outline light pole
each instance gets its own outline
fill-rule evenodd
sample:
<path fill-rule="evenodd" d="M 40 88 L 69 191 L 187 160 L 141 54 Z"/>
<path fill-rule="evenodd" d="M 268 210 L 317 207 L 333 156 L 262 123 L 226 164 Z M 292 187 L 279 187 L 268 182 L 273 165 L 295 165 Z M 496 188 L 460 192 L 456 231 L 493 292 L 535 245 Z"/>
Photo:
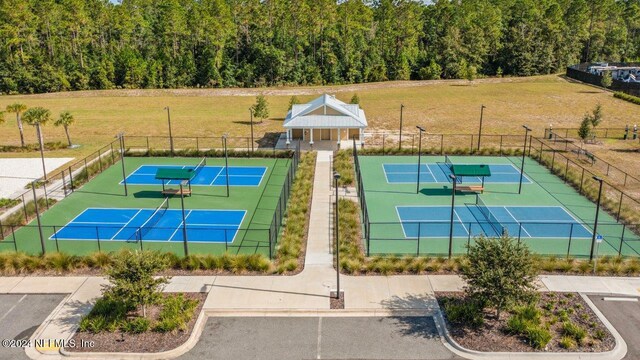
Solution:
<path fill-rule="evenodd" d="M 37 220 L 40 241 L 41 243 L 42 255 L 44 255 L 46 251 L 44 237 L 43 238 L 42 226 L 39 211 L 37 198 L 36 193 L 36 181 L 33 181 L 31 185 L 32 185 L 32 189 L 34 200 L 34 208 Z M 48 201 L 46 197 L 47 196 L 44 197 L 45 201 Z"/>
<path fill-rule="evenodd" d="M 599 177 L 593 175 L 593 179 L 599 182 L 599 190 L 598 194 L 596 212 L 594 225 L 592 237 L 592 242 L 590 252 L 590 261 L 593 259 L 595 242 L 596 242 L 597 230 L 598 221 L 601 199 L 603 184 L 603 179 Z"/>
<path fill-rule="evenodd" d="M 454 228 L 455 202 L 456 184 L 457 180 L 455 175 L 454 174 L 450 174 L 449 176 L 452 180 L 453 187 L 452 190 L 452 203 L 451 208 L 450 223 L 449 246 L 449 252 L 448 254 L 449 260 L 452 256 L 452 252 L 453 234 Z"/>
<path fill-rule="evenodd" d="M 170 153 L 173 158 L 174 155 L 174 147 L 172 135 L 172 129 L 170 115 L 170 109 L 168 106 L 164 108 L 167 112 L 167 116 L 169 132 L 170 148 Z"/>
<path fill-rule="evenodd" d="M 251 108 L 249 108 L 250 116 L 251 135 L 251 151 L 253 154 L 254 150 L 254 138 L 253 119 L 253 109 Z"/>
<path fill-rule="evenodd" d="M 521 194 L 522 184 L 523 180 L 524 168 L 525 157 L 526 151 L 528 132 L 532 130 L 526 125 L 523 125 L 523 128 L 525 128 L 524 146 L 523 149 L 522 160 L 520 172 L 520 177 L 518 194 Z"/>
<path fill-rule="evenodd" d="M 37 122 L 36 125 L 37 134 L 39 142 L 39 148 L 40 152 L 43 171 L 43 178 L 46 183 L 47 180 L 47 173 L 45 164 L 44 151 L 44 144 L 42 138 L 41 127 L 40 122 Z"/>
<path fill-rule="evenodd" d="M 483 116 L 483 111 L 486 107 L 483 105 L 481 105 L 480 123 L 479 126 L 478 145 L 477 149 L 479 153 L 481 146 L 481 136 L 482 132 Z"/>
<path fill-rule="evenodd" d="M 226 196 L 228 197 L 230 196 L 229 181 L 229 172 L 228 161 L 227 140 L 227 134 L 223 134 L 223 141 L 224 151 L 225 161 L 226 191 Z"/>
<path fill-rule="evenodd" d="M 336 282 L 337 286 L 336 291 L 336 299 L 340 299 L 340 272 L 339 249 L 339 212 L 338 189 L 338 181 L 341 176 L 337 171 L 333 173 L 335 192 L 335 197 L 336 201 L 335 206 L 335 243 L 336 265 Z"/>
<path fill-rule="evenodd" d="M 181 211 L 182 219 L 183 244 L 185 256 L 188 256 L 188 242 L 187 238 L 186 221 L 185 211 L 184 198 L 183 186 L 183 182 L 181 182 L 179 186 L 180 186 Z"/>
<path fill-rule="evenodd" d="M 415 126 L 419 131 L 419 139 L 418 160 L 418 166 L 417 171 L 418 169 L 417 175 L 416 194 L 420 193 L 419 192 L 420 186 L 420 176 L 421 156 L 421 146 L 422 134 L 425 130 L 425 129 L 419 126 Z"/>
<path fill-rule="evenodd" d="M 399 138 L 399 150 L 403 149 L 402 148 L 402 138 L 403 120 L 403 108 L 406 107 L 402 104 L 401 103 L 400 112 L 400 119 Z"/>

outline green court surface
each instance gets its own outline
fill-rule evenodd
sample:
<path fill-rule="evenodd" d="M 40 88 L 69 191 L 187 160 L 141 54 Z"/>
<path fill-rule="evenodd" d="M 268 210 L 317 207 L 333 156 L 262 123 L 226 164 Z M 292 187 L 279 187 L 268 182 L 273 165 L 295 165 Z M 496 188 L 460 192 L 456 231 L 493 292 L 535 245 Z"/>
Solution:
<path fill-rule="evenodd" d="M 484 194 L 456 192 L 452 251 L 455 255 L 465 253 L 467 244 L 473 241 L 480 233 L 495 237 L 500 227 L 506 228 L 509 234 L 527 244 L 533 252 L 544 255 L 588 257 L 590 252 L 596 208 L 594 204 L 533 159 L 526 158 L 522 193 L 518 194 L 519 171 L 522 159 L 518 157 L 452 156 L 453 164 L 486 164 L 492 166 L 492 175 L 498 175 L 495 179 L 485 178 Z M 364 222 L 365 246 L 369 255 L 444 255 L 448 253 L 451 222 L 452 183 L 448 175 L 449 168 L 443 156 L 422 156 L 420 173 L 421 183 L 417 194 L 418 156 L 359 156 L 359 160 L 368 217 Z M 597 255 L 640 256 L 640 237 L 601 209 L 597 233 L 604 237 L 597 249 Z M 479 185 L 479 179 L 464 178 L 458 186 Z M 513 222 L 503 222 L 498 212 L 505 212 Z M 481 208 L 476 204 L 478 195 L 485 206 Z M 491 209 L 491 217 L 482 216 L 487 208 Z M 588 186 L 597 186 L 593 180 Z"/>
<path fill-rule="evenodd" d="M 163 203 L 162 185 L 128 185 L 128 196 L 124 195 L 121 163 L 118 162 L 47 210 L 41 211 L 41 217 L 44 242 L 48 252 L 58 251 L 73 254 L 86 254 L 100 250 L 107 252 L 124 248 L 169 251 L 180 255 L 184 254 L 184 246 L 181 235 L 173 238 L 179 241 L 148 241 L 144 240 L 120 241 L 99 235 L 86 240 L 81 236 L 75 236 L 73 225 L 66 228 L 65 233 L 70 239 L 55 239 L 62 228 L 89 208 L 118 209 L 149 209 L 142 212 L 149 214 Z M 230 196 L 226 197 L 226 186 L 192 186 L 192 195 L 184 198 L 185 210 L 241 210 L 246 211 L 238 228 L 233 230 L 234 237 L 232 241 L 212 242 L 188 242 L 189 253 L 200 253 L 221 254 L 227 251 L 233 254 L 241 253 L 250 254 L 258 253 L 268 256 L 270 249 L 271 225 L 292 163 L 291 159 L 277 158 L 229 158 L 229 167 L 256 167 L 267 168 L 258 186 L 234 186 L 230 186 Z M 37 223 L 35 219 L 27 226 L 17 229 L 14 234 L 8 234 L 0 244 L 0 251 L 22 251 L 34 254 L 41 253 L 41 246 Z M 143 165 L 161 165 L 196 166 L 201 158 L 164 158 L 126 157 L 125 162 L 125 171 L 128 177 Z M 181 201 L 179 195 L 169 198 L 169 210 L 181 210 Z M 207 158 L 207 167 L 222 167 L 225 163 L 224 158 Z M 89 225 L 93 222 L 108 221 L 108 219 L 90 219 Z M 210 223 L 216 224 L 216 219 L 211 219 Z M 175 184 L 167 188 L 178 188 Z M 213 212 L 200 212 L 205 215 Z M 96 229 L 97 233 L 104 229 Z"/>

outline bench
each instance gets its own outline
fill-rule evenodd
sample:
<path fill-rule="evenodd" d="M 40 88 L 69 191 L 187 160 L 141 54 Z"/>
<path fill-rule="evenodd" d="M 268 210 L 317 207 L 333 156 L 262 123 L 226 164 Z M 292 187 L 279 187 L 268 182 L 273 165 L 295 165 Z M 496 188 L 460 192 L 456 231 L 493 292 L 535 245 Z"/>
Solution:
<path fill-rule="evenodd" d="M 180 195 L 180 189 L 166 189 L 162 191 L 163 196 L 164 195 Z M 182 191 L 182 195 L 187 196 L 191 196 L 192 191 L 189 189 L 183 189 Z"/>
<path fill-rule="evenodd" d="M 469 186 L 457 186 L 456 189 L 457 191 L 464 192 L 476 192 L 483 193 L 484 189 L 483 186 L 477 185 L 473 185 Z"/>

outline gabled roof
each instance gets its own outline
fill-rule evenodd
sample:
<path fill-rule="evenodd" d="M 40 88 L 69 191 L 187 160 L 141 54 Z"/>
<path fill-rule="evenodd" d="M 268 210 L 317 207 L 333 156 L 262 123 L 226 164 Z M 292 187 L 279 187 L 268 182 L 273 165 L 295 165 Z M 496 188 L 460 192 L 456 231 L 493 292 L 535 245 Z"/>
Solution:
<path fill-rule="evenodd" d="M 367 126 L 366 117 L 363 110 L 356 104 L 347 104 L 327 94 L 323 95 L 306 104 L 294 104 L 286 117 L 284 123 L 284 128 L 344 128 L 348 127 L 353 128 L 363 128 Z M 328 108 L 333 110 L 339 114 L 326 114 L 326 111 L 321 114 L 313 114 L 313 112 L 321 108 Z"/>

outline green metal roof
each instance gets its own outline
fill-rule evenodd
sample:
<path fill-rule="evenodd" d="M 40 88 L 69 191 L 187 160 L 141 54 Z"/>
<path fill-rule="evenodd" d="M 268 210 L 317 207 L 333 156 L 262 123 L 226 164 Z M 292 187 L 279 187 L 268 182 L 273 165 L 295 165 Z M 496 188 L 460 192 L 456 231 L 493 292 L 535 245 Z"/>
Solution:
<path fill-rule="evenodd" d="M 192 168 L 185 169 L 181 168 L 161 168 L 157 170 L 155 178 L 159 180 L 189 180 L 196 174 Z"/>
<path fill-rule="evenodd" d="M 451 169 L 452 173 L 457 176 L 476 176 L 480 177 L 491 176 L 489 165 L 481 164 L 452 164 Z"/>

